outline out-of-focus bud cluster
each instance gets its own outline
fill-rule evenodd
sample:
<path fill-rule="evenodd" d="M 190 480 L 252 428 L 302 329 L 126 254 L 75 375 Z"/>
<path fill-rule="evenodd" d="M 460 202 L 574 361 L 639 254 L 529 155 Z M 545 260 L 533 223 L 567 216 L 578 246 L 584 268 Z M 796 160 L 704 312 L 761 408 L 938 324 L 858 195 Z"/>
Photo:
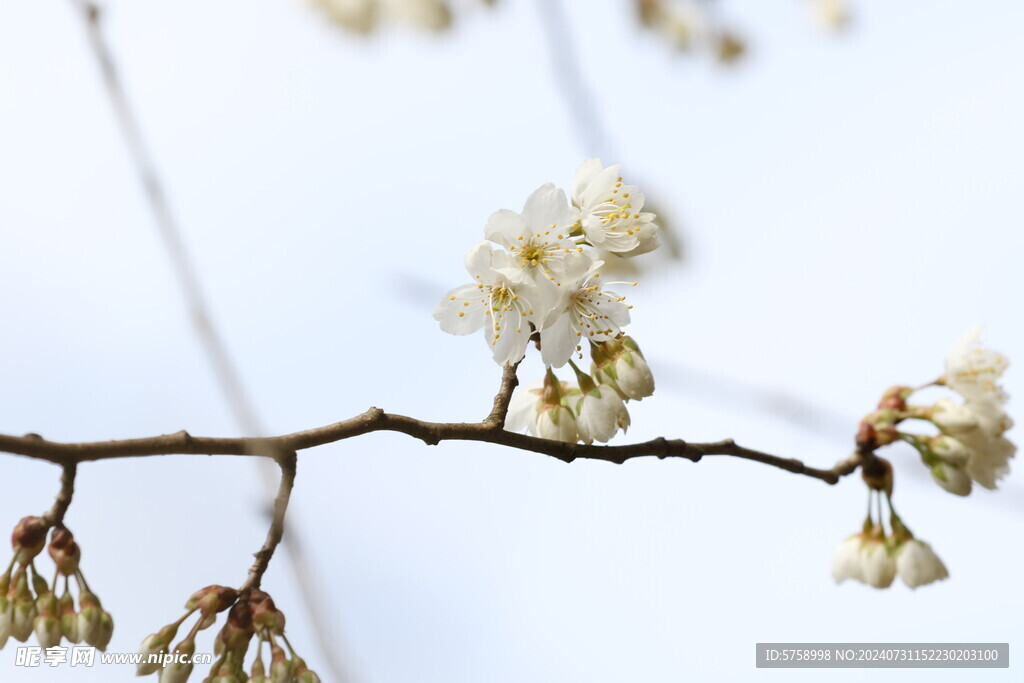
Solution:
<path fill-rule="evenodd" d="M 193 670 L 192 656 L 196 653 L 196 634 L 216 624 L 218 613 L 227 611 L 226 621 L 214 640 L 214 651 L 216 658 L 204 682 L 216 683 L 319 683 L 320 679 L 295 652 L 284 633 L 285 617 L 268 594 L 259 590 L 252 590 L 245 597 L 233 588 L 214 585 L 198 590 L 185 604 L 186 614 L 145 638 L 140 646 L 142 657 L 137 669 L 137 676 L 159 673 L 159 683 L 183 683 L 188 680 Z M 199 616 L 183 638 L 172 649 L 171 645 L 183 623 L 198 612 Z M 255 658 L 246 671 L 245 659 L 255 636 L 256 640 Z M 264 645 L 270 655 L 264 664 Z"/>
<path fill-rule="evenodd" d="M 733 63 L 745 54 L 746 46 L 744 40 L 737 34 L 725 26 L 706 1 L 698 0 L 636 0 L 637 11 L 641 23 L 667 41 L 678 51 L 689 53 L 707 52 L 723 64 Z"/>
<path fill-rule="evenodd" d="M 680 52 L 711 54 L 719 63 L 732 64 L 746 53 L 746 41 L 722 20 L 713 0 L 634 0 L 638 16 L 642 25 L 656 33 Z M 811 16 L 824 28 L 835 31 L 843 29 L 850 23 L 849 8 L 844 0 L 807 0 Z"/>
<path fill-rule="evenodd" d="M 850 578 L 878 587 L 888 587 L 897 573 L 911 588 L 947 578 L 946 568 L 927 544 L 915 539 L 892 508 L 893 469 L 889 462 L 876 454 L 878 450 L 896 443 L 907 443 L 914 447 L 936 483 L 946 490 L 959 496 L 971 494 L 973 482 L 991 490 L 1009 471 L 1009 461 L 1015 456 L 1016 447 L 1005 435 L 1013 423 L 1003 407 L 1009 398 L 999 382 L 1009 364 L 1006 357 L 980 345 L 980 328 L 973 328 L 958 341 L 947 356 L 945 375 L 924 387 L 893 386 L 884 393 L 876 409 L 861 420 L 857 435 L 857 447 L 862 459 L 862 475 L 873 496 L 878 497 L 877 519 L 873 519 L 870 510 L 862 532 L 847 539 L 836 551 L 832 572 L 837 582 Z M 944 397 L 929 405 L 916 405 L 910 400 L 921 390 L 943 386 L 953 390 L 963 402 Z M 905 424 L 914 420 L 931 424 L 934 430 L 931 434 L 907 431 Z M 880 500 L 884 496 L 889 505 L 892 532 L 888 536 L 884 530 Z"/>
<path fill-rule="evenodd" d="M 915 405 L 908 402 L 917 390 L 904 387 L 895 387 L 887 392 L 879 409 L 864 421 L 874 420 L 879 438 L 874 448 L 899 440 L 908 443 L 916 449 L 935 482 L 944 489 L 959 496 L 969 495 L 975 482 L 986 489 L 995 489 L 999 480 L 1009 474 L 1010 460 L 1016 455 L 1016 446 L 1005 435 L 1014 424 L 1004 408 L 1008 398 L 999 381 L 1010 363 L 1002 354 L 980 346 L 980 328 L 974 328 L 961 338 L 947 356 L 945 374 L 930 386 L 945 386 L 957 393 L 962 401 L 944 397 L 929 405 Z M 909 431 L 902 425 L 910 419 L 930 423 L 937 433 L 925 434 Z"/>
<path fill-rule="evenodd" d="M 450 0 L 311 0 L 314 6 L 338 26 L 349 32 L 362 35 L 374 33 L 388 23 L 404 24 L 419 29 L 432 32 L 440 32 L 450 28 L 459 4 Z M 471 4 L 494 5 L 496 0 L 474 0 Z"/>
<path fill-rule="evenodd" d="M 107 647 L 113 632 L 113 619 L 102 607 L 98 597 L 90 590 L 80 567 L 81 550 L 70 531 L 64 526 L 52 527 L 41 517 L 29 516 L 20 520 L 12 534 L 13 557 L 6 570 L 0 577 L 0 649 L 12 637 L 21 642 L 27 641 L 33 633 L 42 647 L 55 647 L 65 639 L 71 643 L 84 642 L 101 650 Z M 52 585 L 36 570 L 35 561 L 45 546 L 48 532 L 51 536 L 47 552 L 57 567 Z M 70 588 L 72 578 L 79 594 L 78 610 Z M 63 590 L 58 598 L 57 590 L 62 586 Z"/>
<path fill-rule="evenodd" d="M 850 9 L 845 0 L 808 0 L 813 18 L 824 28 L 834 31 L 841 31 L 849 26 L 851 19 Z"/>

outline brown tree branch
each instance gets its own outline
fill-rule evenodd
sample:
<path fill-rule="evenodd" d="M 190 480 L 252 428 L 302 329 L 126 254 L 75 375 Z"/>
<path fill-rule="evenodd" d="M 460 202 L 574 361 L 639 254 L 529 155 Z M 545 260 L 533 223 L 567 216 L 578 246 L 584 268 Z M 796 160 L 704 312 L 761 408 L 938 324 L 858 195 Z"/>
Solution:
<path fill-rule="evenodd" d="M 254 554 L 255 560 L 250 570 L 247 578 L 240 590 L 241 594 L 246 595 L 253 590 L 259 589 L 262 578 L 277 547 L 281 542 L 285 526 L 285 518 L 297 471 L 297 458 L 296 453 L 292 452 L 276 459 L 281 471 L 281 478 L 277 494 L 274 502 L 272 521 L 265 542 L 259 551 Z"/>
<path fill-rule="evenodd" d="M 64 517 L 71 503 L 74 492 L 74 486 L 77 469 L 77 463 L 72 461 L 63 464 L 61 479 L 61 487 L 52 507 L 42 517 L 47 526 L 62 526 Z"/>
<path fill-rule="evenodd" d="M 300 451 L 379 431 L 397 431 L 434 445 L 444 441 L 473 441 L 491 443 L 551 456 L 568 463 L 578 459 L 600 460 L 620 464 L 632 458 L 647 456 L 684 458 L 696 462 L 707 456 L 725 455 L 758 462 L 833 484 L 859 467 L 860 457 L 856 454 L 828 469 L 813 468 L 794 458 L 786 458 L 743 447 L 730 440 L 705 443 L 690 443 L 680 439 L 659 438 L 644 442 L 625 445 L 589 445 L 565 443 L 507 431 L 494 422 L 462 423 L 429 422 L 386 412 L 374 407 L 362 414 L 344 421 L 312 429 L 266 438 L 230 438 L 193 436 L 185 431 L 153 437 L 99 442 L 67 443 L 49 441 L 35 434 L 21 436 L 0 435 L 0 451 L 44 460 L 63 465 L 128 457 L 181 454 L 192 454 L 279 457 L 272 455 Z"/>
<path fill-rule="evenodd" d="M 518 384 L 517 370 L 521 360 L 512 365 L 506 364 L 503 368 L 503 374 L 499 390 L 494 398 L 492 410 L 484 421 L 485 424 L 493 425 L 497 428 L 504 427 L 512 395 Z"/>

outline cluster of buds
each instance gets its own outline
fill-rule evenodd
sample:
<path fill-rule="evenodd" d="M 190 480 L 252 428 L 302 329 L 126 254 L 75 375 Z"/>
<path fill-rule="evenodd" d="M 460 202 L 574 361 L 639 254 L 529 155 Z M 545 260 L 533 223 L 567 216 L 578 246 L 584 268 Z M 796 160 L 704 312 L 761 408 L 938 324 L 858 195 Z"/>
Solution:
<path fill-rule="evenodd" d="M 295 652 L 284 633 L 285 617 L 268 594 L 259 590 L 251 590 L 245 595 L 230 587 L 212 585 L 198 591 L 186 602 L 184 615 L 144 639 L 140 649 L 141 659 L 137 669 L 137 676 L 159 673 L 159 683 L 183 683 L 189 679 L 194 667 L 193 658 L 196 648 L 196 637 L 199 632 L 214 625 L 220 612 L 228 611 L 226 621 L 214 640 L 214 652 L 217 657 L 204 681 L 211 683 L 319 683 L 320 679 Z M 198 612 L 198 617 L 183 639 L 172 648 L 171 644 L 183 623 Z M 245 660 L 254 635 L 257 639 L 256 655 L 248 673 L 245 669 Z M 264 643 L 269 647 L 269 668 L 263 661 Z"/>
<path fill-rule="evenodd" d="M 742 38 L 722 25 L 721 21 L 711 12 L 706 2 L 699 0 L 636 0 L 638 16 L 642 25 L 655 32 L 680 52 L 708 51 L 722 64 L 733 63 L 745 53 L 746 45 Z"/>
<path fill-rule="evenodd" d="M 888 389 L 876 411 L 864 418 L 860 448 L 872 450 L 897 441 L 909 443 L 917 450 L 924 465 L 928 467 L 934 481 L 947 491 L 962 496 L 970 494 L 974 482 L 987 489 L 995 489 L 999 480 L 1008 474 L 1011 459 L 1015 456 L 1017 446 L 1005 436 L 1014 423 L 1004 409 L 1008 397 L 999 382 L 1009 363 L 1001 354 L 985 348 L 979 343 L 980 329 L 974 328 L 961 338 L 947 356 L 945 374 L 933 383 L 919 388 L 899 386 Z M 954 391 L 962 400 L 942 398 L 929 405 L 914 405 L 909 400 L 918 390 L 934 386 L 945 386 Z M 907 431 L 903 424 L 909 419 L 930 423 L 938 433 L 924 434 Z"/>
<path fill-rule="evenodd" d="M 363 35 L 374 33 L 384 24 L 391 21 L 431 32 L 439 32 L 450 28 L 453 21 L 453 4 L 447 0 L 312 0 L 319 10 L 337 25 L 348 32 Z M 478 0 L 485 5 L 493 5 L 496 0 Z"/>
<path fill-rule="evenodd" d="M 635 0 L 638 17 L 642 25 L 656 33 L 680 52 L 708 52 L 720 63 L 730 64 L 746 53 L 746 42 L 731 29 L 727 28 L 707 0 Z M 850 19 L 849 8 L 844 0 L 808 0 L 809 9 L 813 18 L 826 29 L 837 31 L 846 27 Z"/>
<path fill-rule="evenodd" d="M 837 582 L 850 578 L 881 588 L 889 586 L 897 574 L 912 588 L 946 578 L 947 570 L 928 544 L 916 539 L 892 508 L 891 498 L 893 482 L 892 466 L 875 452 L 896 443 L 908 443 L 915 448 L 937 484 L 955 495 L 966 496 L 971 492 L 973 482 L 991 490 L 1009 470 L 1009 462 L 1016 452 L 1016 446 L 1004 436 L 1013 424 L 1003 408 L 1008 398 L 999 381 L 1009 364 L 1005 356 L 980 346 L 980 328 L 974 328 L 962 337 L 946 357 L 946 373 L 936 381 L 921 387 L 894 386 L 885 392 L 876 410 L 862 419 L 857 436 L 857 447 L 862 459 L 862 474 L 872 494 L 879 497 L 877 520 L 872 519 L 869 497 L 869 513 L 861 532 L 850 537 L 839 546 L 834 557 L 833 575 Z M 943 386 L 952 389 L 963 401 L 942 398 L 930 405 L 915 405 L 909 401 L 921 389 Z M 931 423 L 937 433 L 923 434 L 906 431 L 905 422 L 915 420 Z M 880 498 L 883 494 L 889 504 L 891 533 L 887 536 L 882 523 Z"/>
<path fill-rule="evenodd" d="M 12 637 L 24 643 L 34 632 L 41 647 L 55 647 L 65 639 L 71 643 L 85 642 L 103 651 L 109 643 L 114 629 L 111 615 L 103 609 L 97 596 L 90 590 L 80 567 L 81 550 L 70 531 L 64 526 L 51 527 L 42 517 L 29 516 L 20 520 L 12 534 L 13 557 L 6 571 L 0 578 L 0 649 Z M 47 551 L 57 568 L 51 585 L 38 572 L 34 562 L 46 545 L 46 538 L 52 527 Z M 79 594 L 79 610 L 69 589 L 72 577 L 77 585 Z M 63 591 L 59 598 L 55 595 L 62 578 Z"/>
<path fill-rule="evenodd" d="M 517 391 L 512 400 L 505 427 L 513 431 L 525 430 L 537 437 L 572 443 L 608 442 L 620 429 L 625 432 L 630 424 L 630 417 L 625 403 L 631 400 L 640 400 L 653 394 L 654 382 L 650 369 L 634 340 L 626 336 L 604 342 L 590 344 L 592 362 L 591 374 L 584 373 L 573 361 L 568 362 L 576 375 L 577 383 L 560 382 L 550 366 L 540 387 Z"/>
<path fill-rule="evenodd" d="M 852 579 L 877 588 L 886 588 L 891 586 L 897 574 L 911 589 L 947 578 L 947 569 L 928 544 L 915 538 L 896 514 L 890 515 L 891 533 L 887 535 L 879 517 L 876 523 L 869 515 L 864 522 L 862 531 L 849 537 L 839 545 L 834 554 L 832 573 L 836 583 Z"/>

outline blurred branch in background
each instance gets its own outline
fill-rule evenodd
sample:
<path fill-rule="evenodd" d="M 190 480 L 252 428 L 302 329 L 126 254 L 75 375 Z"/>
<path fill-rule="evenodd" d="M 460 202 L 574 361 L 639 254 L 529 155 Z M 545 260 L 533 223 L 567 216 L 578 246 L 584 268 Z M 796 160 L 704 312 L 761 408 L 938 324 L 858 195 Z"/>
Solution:
<path fill-rule="evenodd" d="M 776 389 L 756 385 L 747 381 L 728 377 L 710 369 L 685 364 L 672 360 L 654 358 L 652 363 L 657 365 L 660 387 L 697 398 L 703 402 L 718 404 L 732 411 L 752 411 L 775 418 L 810 433 L 848 443 L 852 440 L 854 435 L 849 426 L 856 423 L 854 418 L 843 416 L 823 405 Z"/>
<path fill-rule="evenodd" d="M 614 149 L 601 115 L 601 107 L 586 79 L 563 0 L 536 0 L 536 10 L 546 42 L 556 83 L 555 88 L 563 99 L 574 130 L 585 156 L 602 158 L 605 163 L 616 163 L 621 159 Z M 683 246 L 676 224 L 665 218 L 664 206 L 658 201 L 651 202 L 648 197 L 647 206 L 659 216 L 659 237 L 671 262 L 681 260 L 683 255 Z M 606 270 L 617 277 L 632 274 L 634 266 L 613 254 L 606 254 L 602 256 L 608 264 Z"/>
<path fill-rule="evenodd" d="M 186 304 L 194 331 L 208 360 L 226 402 L 240 430 L 249 437 L 265 434 L 264 427 L 221 334 L 214 323 L 204 297 L 203 290 L 185 244 L 181 230 L 169 205 L 163 183 L 143 139 L 139 122 L 131 107 L 110 48 L 103 33 L 101 9 L 88 0 L 71 0 L 83 20 L 92 54 L 101 72 L 104 88 L 114 109 L 119 126 L 138 174 L 155 222 Z M 295 530 L 290 527 L 283 543 L 308 616 L 313 625 L 321 653 L 336 681 L 348 680 L 337 654 L 341 648 L 339 639 L 320 608 L 318 586 L 301 550 L 300 541 Z M 271 462 L 260 461 L 260 470 L 269 496 L 273 496 L 277 486 L 276 468 Z"/>

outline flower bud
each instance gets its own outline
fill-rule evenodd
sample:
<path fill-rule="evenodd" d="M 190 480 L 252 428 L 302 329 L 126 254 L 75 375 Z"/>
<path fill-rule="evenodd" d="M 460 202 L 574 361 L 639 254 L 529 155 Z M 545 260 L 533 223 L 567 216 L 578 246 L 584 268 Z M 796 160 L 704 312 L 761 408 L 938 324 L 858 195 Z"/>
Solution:
<path fill-rule="evenodd" d="M 38 574 L 34 573 L 32 575 L 32 584 L 34 592 L 38 596 L 43 596 L 51 592 L 46 580 Z"/>
<path fill-rule="evenodd" d="M 619 354 L 615 361 L 615 372 L 617 376 L 617 384 L 621 392 L 631 399 L 636 400 L 651 396 L 655 389 L 655 385 L 652 373 L 645 359 L 633 339 L 625 336 L 622 340 L 624 350 Z"/>
<path fill-rule="evenodd" d="M 48 591 L 39 597 L 36 601 L 37 610 L 39 615 L 46 616 L 51 616 L 55 617 L 59 615 L 58 608 L 58 602 L 56 597 L 53 593 Z"/>
<path fill-rule="evenodd" d="M 161 669 L 159 680 L 160 683 L 185 683 L 193 670 L 192 657 L 195 651 L 195 644 L 194 639 L 190 636 L 176 646 L 172 652 L 180 655 L 179 660 L 170 663 Z"/>
<path fill-rule="evenodd" d="M 95 642 L 91 643 L 100 651 L 104 651 L 110 642 L 113 633 L 114 627 L 113 621 L 110 613 L 105 610 L 101 612 L 99 623 L 99 632 Z"/>
<path fill-rule="evenodd" d="M 272 683 L 292 683 L 295 674 L 293 662 L 289 661 L 283 649 L 275 643 L 271 647 L 272 658 L 270 679 Z"/>
<path fill-rule="evenodd" d="M 249 683 L 268 683 L 268 679 L 266 677 L 266 671 L 262 659 L 258 656 L 256 660 L 253 662 L 250 673 Z"/>
<path fill-rule="evenodd" d="M 972 482 L 971 478 L 963 468 L 944 462 L 938 462 L 929 469 L 933 479 L 944 489 L 949 492 L 959 496 L 965 496 L 969 495 L 972 489 Z"/>
<path fill-rule="evenodd" d="M 906 400 L 913 391 L 911 388 L 903 386 L 894 386 L 886 390 L 878 405 L 878 409 L 888 409 L 900 411 L 906 410 Z"/>
<path fill-rule="evenodd" d="M 179 623 L 172 623 L 163 627 L 155 633 L 148 635 L 141 643 L 139 652 L 141 656 L 136 675 L 141 676 L 153 673 L 161 667 L 161 662 L 147 662 L 150 656 L 166 652 L 179 627 Z"/>
<path fill-rule="evenodd" d="M 67 528 L 61 527 L 53 530 L 48 548 L 49 553 L 57 567 L 58 572 L 64 576 L 73 576 L 78 569 L 81 555 L 80 548 Z"/>
<path fill-rule="evenodd" d="M 862 466 L 862 478 L 869 487 L 877 491 L 883 491 L 891 495 L 893 488 L 893 471 L 891 463 L 887 460 L 876 455 L 865 460 Z"/>
<path fill-rule="evenodd" d="M 78 626 L 78 616 L 75 610 L 74 600 L 70 592 L 66 590 L 58 601 L 58 613 L 63 635 L 70 643 L 77 643 L 81 642 Z"/>
<path fill-rule="evenodd" d="M 252 609 L 252 621 L 256 630 L 262 630 L 267 627 L 274 632 L 279 626 L 283 626 L 282 615 L 277 608 L 272 598 L 266 592 L 259 590 L 255 590 L 251 593 L 249 601 Z"/>
<path fill-rule="evenodd" d="M 0 649 L 3 648 L 11 634 L 13 625 L 13 602 L 4 595 L 0 595 Z"/>
<path fill-rule="evenodd" d="M 103 611 L 95 595 L 85 589 L 81 594 L 80 599 L 81 609 L 77 618 L 77 625 L 80 638 L 88 644 L 97 647 L 96 643 L 101 642 L 102 632 L 101 622 Z"/>
<path fill-rule="evenodd" d="M 299 657 L 295 657 L 294 661 L 296 678 L 297 683 L 321 683 L 319 676 L 314 672 L 309 670 L 304 660 Z"/>
<path fill-rule="evenodd" d="M 35 603 L 31 598 L 26 599 L 17 599 L 14 604 L 13 621 L 11 631 L 12 637 L 21 642 L 25 642 L 30 636 L 34 629 L 34 624 L 37 614 Z"/>
<path fill-rule="evenodd" d="M 57 646 L 61 641 L 63 635 L 60 622 L 56 617 L 40 615 L 36 617 L 34 624 L 34 629 L 38 642 L 43 648 L 47 648 Z"/>
<path fill-rule="evenodd" d="M 255 632 L 253 625 L 253 608 L 250 602 L 237 602 L 230 610 L 227 621 L 218 636 L 217 641 L 223 643 L 224 650 L 227 654 L 228 659 L 234 658 L 240 663 L 246 653 L 250 641 Z"/>
<path fill-rule="evenodd" d="M 914 588 L 947 578 L 949 573 L 941 560 L 934 552 L 928 544 L 916 539 L 911 539 L 900 546 L 896 554 L 896 561 L 897 571 L 900 577 L 910 588 Z"/>
<path fill-rule="evenodd" d="M 185 604 L 187 610 L 199 609 L 206 615 L 212 615 L 223 611 L 235 603 L 238 597 L 238 591 L 232 588 L 218 585 L 212 585 L 195 592 Z"/>
<path fill-rule="evenodd" d="M 971 454 L 970 450 L 959 440 L 947 435 L 940 435 L 931 438 L 929 442 L 929 449 L 944 462 L 955 467 L 961 467 L 965 465 L 969 459 Z"/>
<path fill-rule="evenodd" d="M 885 588 L 890 586 L 895 578 L 896 570 L 896 563 L 883 539 L 875 538 L 865 543 L 860 555 L 861 561 L 862 582 L 877 588 Z"/>
<path fill-rule="evenodd" d="M 12 533 L 11 540 L 16 559 L 21 565 L 26 565 L 41 552 L 45 543 L 46 535 L 49 527 L 41 517 L 35 516 L 26 516 L 19 521 Z"/>
<path fill-rule="evenodd" d="M 532 431 L 537 437 L 570 443 L 575 443 L 579 440 L 575 417 L 571 410 L 563 405 L 552 406 L 544 405 L 537 415 Z"/>

